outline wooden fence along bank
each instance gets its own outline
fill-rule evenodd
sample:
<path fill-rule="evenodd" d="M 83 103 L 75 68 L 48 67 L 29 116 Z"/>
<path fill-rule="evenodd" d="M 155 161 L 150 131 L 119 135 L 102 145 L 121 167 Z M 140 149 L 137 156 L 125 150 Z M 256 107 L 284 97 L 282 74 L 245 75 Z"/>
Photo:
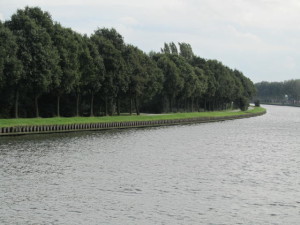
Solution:
<path fill-rule="evenodd" d="M 200 117 L 181 119 L 154 120 L 148 121 L 135 121 L 113 122 L 106 122 L 77 124 L 55 125 L 38 125 L 24 126 L 4 127 L 0 128 L 0 136 L 35 134 L 57 133 L 64 132 L 87 131 L 99 130 L 114 129 L 131 128 L 142 127 L 165 126 L 182 124 L 197 123 L 201 123 L 222 121 L 229 120 L 247 118 L 251 117 L 258 116 L 265 114 L 267 112 L 261 112 L 257 113 L 251 113 L 247 114 L 230 116 L 220 117 Z"/>

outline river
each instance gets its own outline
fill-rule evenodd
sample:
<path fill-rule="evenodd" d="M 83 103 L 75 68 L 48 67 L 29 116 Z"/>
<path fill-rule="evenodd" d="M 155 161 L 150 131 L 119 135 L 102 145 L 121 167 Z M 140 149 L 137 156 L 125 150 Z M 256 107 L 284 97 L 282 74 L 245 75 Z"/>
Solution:
<path fill-rule="evenodd" d="M 136 225 L 177 224 L 209 224 L 213 225 L 230 224 L 273 224 L 296 225 L 300 224 L 300 108 L 273 106 L 265 106 L 268 111 L 266 115 L 252 118 L 212 123 L 159 127 L 62 134 L 38 135 L 0 138 L 0 224 L 83 224 Z"/>

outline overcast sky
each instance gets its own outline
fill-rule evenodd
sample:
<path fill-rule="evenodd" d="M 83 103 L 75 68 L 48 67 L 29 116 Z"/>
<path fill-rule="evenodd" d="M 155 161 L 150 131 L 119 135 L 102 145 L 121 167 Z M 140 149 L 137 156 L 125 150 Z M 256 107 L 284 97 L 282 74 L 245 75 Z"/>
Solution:
<path fill-rule="evenodd" d="M 153 50 L 158 52 L 165 42 L 186 42 L 191 44 L 196 55 L 208 59 L 217 59 L 233 69 L 235 68 L 241 71 L 254 82 L 267 81 L 281 81 L 291 79 L 300 79 L 300 20 L 300 0 L 142 0 L 29 0 L 0 0 L 0 21 L 9 20 L 12 14 L 26 6 L 38 6 L 52 15 L 53 20 L 59 22 L 65 27 L 69 27 L 81 33 L 91 34 L 95 29 L 105 27 L 115 27 L 124 38 L 126 43 L 134 44 L 146 52 Z"/>

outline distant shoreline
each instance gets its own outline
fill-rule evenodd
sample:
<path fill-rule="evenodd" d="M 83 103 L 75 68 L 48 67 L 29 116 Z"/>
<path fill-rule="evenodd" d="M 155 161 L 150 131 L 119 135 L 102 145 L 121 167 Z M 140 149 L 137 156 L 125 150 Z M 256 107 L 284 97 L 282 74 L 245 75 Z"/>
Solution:
<path fill-rule="evenodd" d="M 287 104 L 277 103 L 261 103 L 263 102 L 259 103 L 263 105 L 267 105 L 282 106 L 296 107 L 300 107 L 300 105 Z"/>

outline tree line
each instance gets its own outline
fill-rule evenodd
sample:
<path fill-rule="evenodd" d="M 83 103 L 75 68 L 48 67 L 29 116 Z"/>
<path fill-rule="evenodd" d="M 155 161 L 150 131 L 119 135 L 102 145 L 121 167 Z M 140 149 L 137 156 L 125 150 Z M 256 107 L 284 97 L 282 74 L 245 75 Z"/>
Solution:
<path fill-rule="evenodd" d="M 259 83 L 256 83 L 255 86 L 257 90 L 257 94 L 256 98 L 260 100 L 261 102 L 266 103 L 277 103 L 296 104 L 300 105 L 300 79 L 291 79 L 293 80 L 289 80 L 281 82 L 268 82 L 264 81 Z"/>
<path fill-rule="evenodd" d="M 255 94 L 255 87 L 251 80 L 244 76 L 242 72 L 230 68 L 215 60 L 207 60 L 195 55 L 189 43 L 165 43 L 160 52 L 151 52 L 147 54 L 135 46 L 125 43 L 123 37 L 114 29 L 103 28 L 97 30 L 89 36 L 80 34 L 53 21 L 50 14 L 37 7 L 27 7 L 18 11 L 7 21 L 0 23 L 0 117 L 35 117 L 70 116 L 119 115 L 123 112 L 140 114 L 140 111 L 157 113 L 166 112 L 196 111 L 225 109 L 234 105 L 244 110 L 247 108 L 249 99 Z"/>

